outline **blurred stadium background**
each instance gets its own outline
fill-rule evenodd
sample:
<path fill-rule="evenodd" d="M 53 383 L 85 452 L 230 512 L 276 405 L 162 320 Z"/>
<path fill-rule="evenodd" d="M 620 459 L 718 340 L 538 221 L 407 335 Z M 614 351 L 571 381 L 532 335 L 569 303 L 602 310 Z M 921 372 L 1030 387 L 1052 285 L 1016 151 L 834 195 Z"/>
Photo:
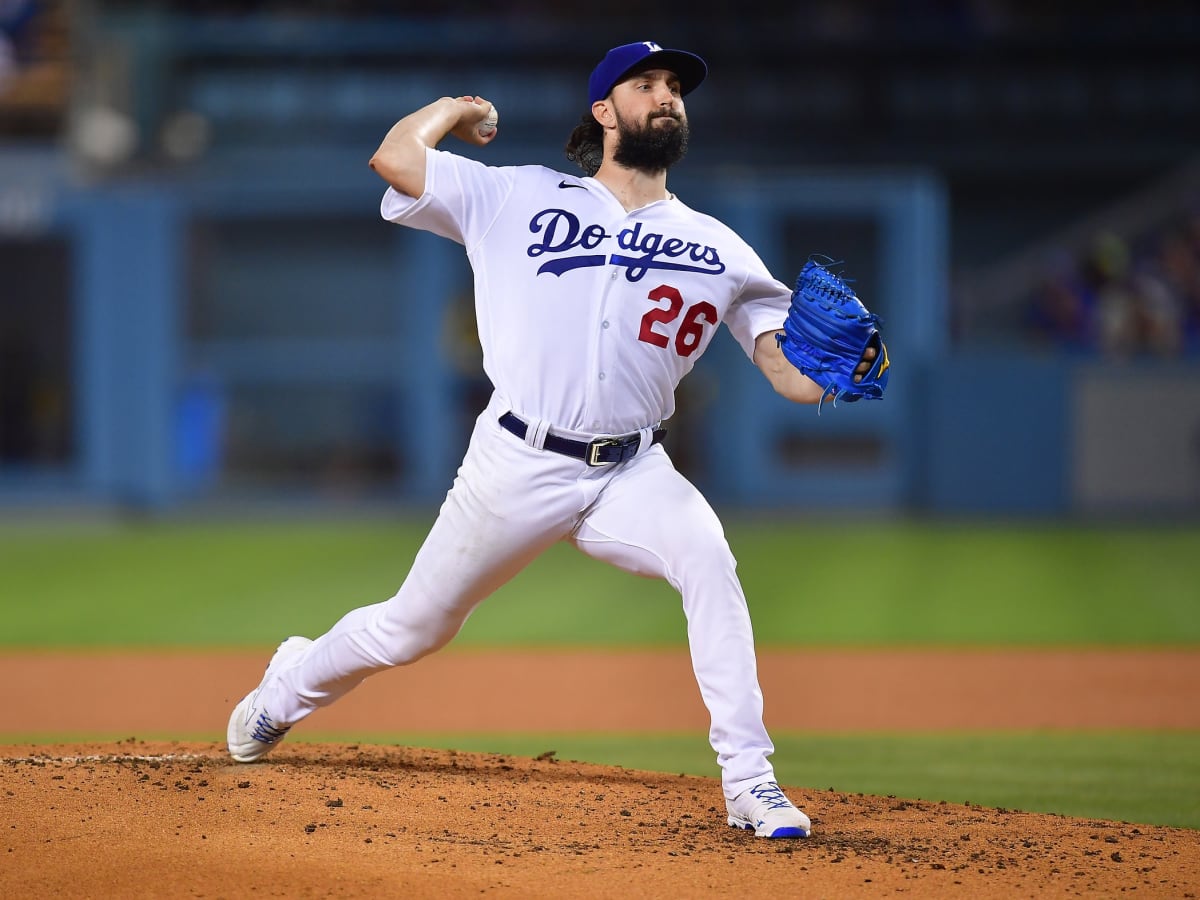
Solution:
<path fill-rule="evenodd" d="M 583 108 L 587 71 L 610 45 L 646 38 L 698 51 L 711 62 L 710 82 L 689 101 L 694 148 L 671 183 L 688 204 L 726 219 L 786 281 L 814 251 L 844 260 L 867 302 L 885 317 L 895 366 L 889 400 L 817 415 L 779 402 L 724 335 L 685 383 L 669 447 L 681 467 L 723 508 L 849 509 L 901 514 L 1176 519 L 1200 512 L 1200 11 L 1193 2 L 1124 3 L 1008 0 L 758 3 L 695 2 L 669 14 L 618 1 L 587 9 L 541 0 L 431 4 L 404 2 L 183 2 L 4 0 L 0 4 L 0 511 L 91 508 L 164 512 L 243 503 L 430 507 L 444 495 L 486 391 L 472 329 L 469 270 L 457 246 L 383 223 L 375 214 L 382 186 L 365 163 L 393 120 L 440 94 L 483 93 L 503 110 L 502 135 L 486 159 L 568 166 L 559 149 Z"/>

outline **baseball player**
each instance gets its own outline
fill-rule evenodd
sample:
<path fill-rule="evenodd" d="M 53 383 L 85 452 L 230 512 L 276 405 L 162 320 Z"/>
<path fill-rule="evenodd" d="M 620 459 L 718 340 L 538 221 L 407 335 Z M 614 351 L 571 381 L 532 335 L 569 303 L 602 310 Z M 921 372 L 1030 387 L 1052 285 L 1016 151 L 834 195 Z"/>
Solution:
<path fill-rule="evenodd" d="M 369 164 L 389 185 L 382 200 L 382 218 L 462 243 L 473 268 L 476 311 L 484 368 L 495 390 L 475 424 L 467 452 L 430 532 L 395 596 L 352 611 L 315 641 L 295 636 L 281 643 L 258 687 L 238 703 L 228 725 L 229 752 L 238 762 L 252 762 L 267 753 L 296 722 L 347 693 L 371 673 L 416 661 L 449 643 L 475 607 L 555 542 L 568 541 L 584 553 L 633 573 L 665 579 L 681 594 L 694 673 L 711 718 L 710 741 L 720 767 L 729 823 L 769 838 L 807 837 L 811 820 L 786 798 L 773 773 L 747 605 L 719 519 L 697 489 L 676 471 L 661 442 L 674 407 L 674 391 L 723 323 L 778 393 L 798 403 L 818 403 L 825 391 L 786 360 L 777 343 L 792 295 L 739 236 L 715 219 L 692 210 L 667 189 L 666 172 L 687 151 L 688 125 L 683 98 L 704 80 L 708 68 L 699 56 L 646 41 L 611 49 L 589 76 L 589 113 L 573 133 L 566 152 L 587 173 L 581 177 L 539 166 L 491 167 L 437 148 L 448 134 L 480 148 L 496 138 L 494 107 L 481 97 L 443 97 L 401 119 L 389 131 Z M 877 351 L 869 348 L 854 369 L 856 379 L 870 370 Z"/>

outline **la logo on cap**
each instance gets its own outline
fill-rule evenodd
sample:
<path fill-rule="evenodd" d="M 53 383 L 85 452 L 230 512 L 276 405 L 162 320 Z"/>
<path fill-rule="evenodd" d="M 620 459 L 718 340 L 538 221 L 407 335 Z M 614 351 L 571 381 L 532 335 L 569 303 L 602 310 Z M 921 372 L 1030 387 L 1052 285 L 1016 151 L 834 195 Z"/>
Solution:
<path fill-rule="evenodd" d="M 668 69 L 678 76 L 681 88 L 681 94 L 685 95 L 701 83 L 706 76 L 707 66 L 699 56 L 685 51 L 665 49 L 655 41 L 641 41 L 622 45 L 610 50 L 593 71 L 589 79 L 589 102 L 593 104 L 607 97 L 615 85 L 633 72 L 640 66 L 644 68 L 652 65 L 656 68 Z"/>

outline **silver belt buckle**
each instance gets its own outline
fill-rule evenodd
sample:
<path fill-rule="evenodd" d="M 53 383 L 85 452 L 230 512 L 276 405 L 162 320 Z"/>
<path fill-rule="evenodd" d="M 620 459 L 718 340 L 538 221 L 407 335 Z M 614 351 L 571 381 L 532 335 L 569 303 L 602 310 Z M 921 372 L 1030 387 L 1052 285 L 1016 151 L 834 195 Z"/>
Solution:
<path fill-rule="evenodd" d="M 586 464 L 590 467 L 598 467 L 613 464 L 608 461 L 600 461 L 599 456 L 600 450 L 605 447 L 621 445 L 621 440 L 613 438 L 598 438 L 589 443 L 586 460 Z"/>

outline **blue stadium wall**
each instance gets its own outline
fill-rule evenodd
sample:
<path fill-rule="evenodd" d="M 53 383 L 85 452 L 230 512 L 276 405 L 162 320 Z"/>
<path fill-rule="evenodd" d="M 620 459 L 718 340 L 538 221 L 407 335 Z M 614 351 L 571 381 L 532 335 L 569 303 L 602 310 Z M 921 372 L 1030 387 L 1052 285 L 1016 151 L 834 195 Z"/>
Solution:
<path fill-rule="evenodd" d="M 459 246 L 385 223 L 376 216 L 382 185 L 359 158 L 314 151 L 277 164 L 243 163 L 193 171 L 185 177 L 125 177 L 87 185 L 55 154 L 0 154 L 0 241 L 57 242 L 66 247 L 70 333 L 70 452 L 55 462 L 0 462 L 0 508 L 82 503 L 167 511 L 210 500 L 269 500 L 347 496 L 398 504 L 435 505 L 451 482 L 472 417 L 486 395 L 470 332 L 470 274 Z M 1200 507 L 1200 379 L 1193 364 L 1114 365 L 1008 348 L 952 346 L 947 299 L 947 204 L 943 185 L 927 171 L 695 171 L 673 178 L 672 187 L 691 206 L 717 215 L 745 236 L 782 280 L 789 280 L 810 253 L 840 254 L 867 302 L 883 316 L 894 366 L 887 400 L 818 411 L 779 400 L 727 335 L 721 335 L 685 382 L 668 446 L 681 468 L 719 504 L 732 507 L 1029 516 L 1123 513 L 1195 513 Z M 14 305 L 40 302 L 17 268 L 0 280 L 0 298 Z M 320 468 L 347 443 L 356 445 L 339 477 Z M 301 448 L 306 460 L 291 470 L 271 460 L 294 457 Z"/>

